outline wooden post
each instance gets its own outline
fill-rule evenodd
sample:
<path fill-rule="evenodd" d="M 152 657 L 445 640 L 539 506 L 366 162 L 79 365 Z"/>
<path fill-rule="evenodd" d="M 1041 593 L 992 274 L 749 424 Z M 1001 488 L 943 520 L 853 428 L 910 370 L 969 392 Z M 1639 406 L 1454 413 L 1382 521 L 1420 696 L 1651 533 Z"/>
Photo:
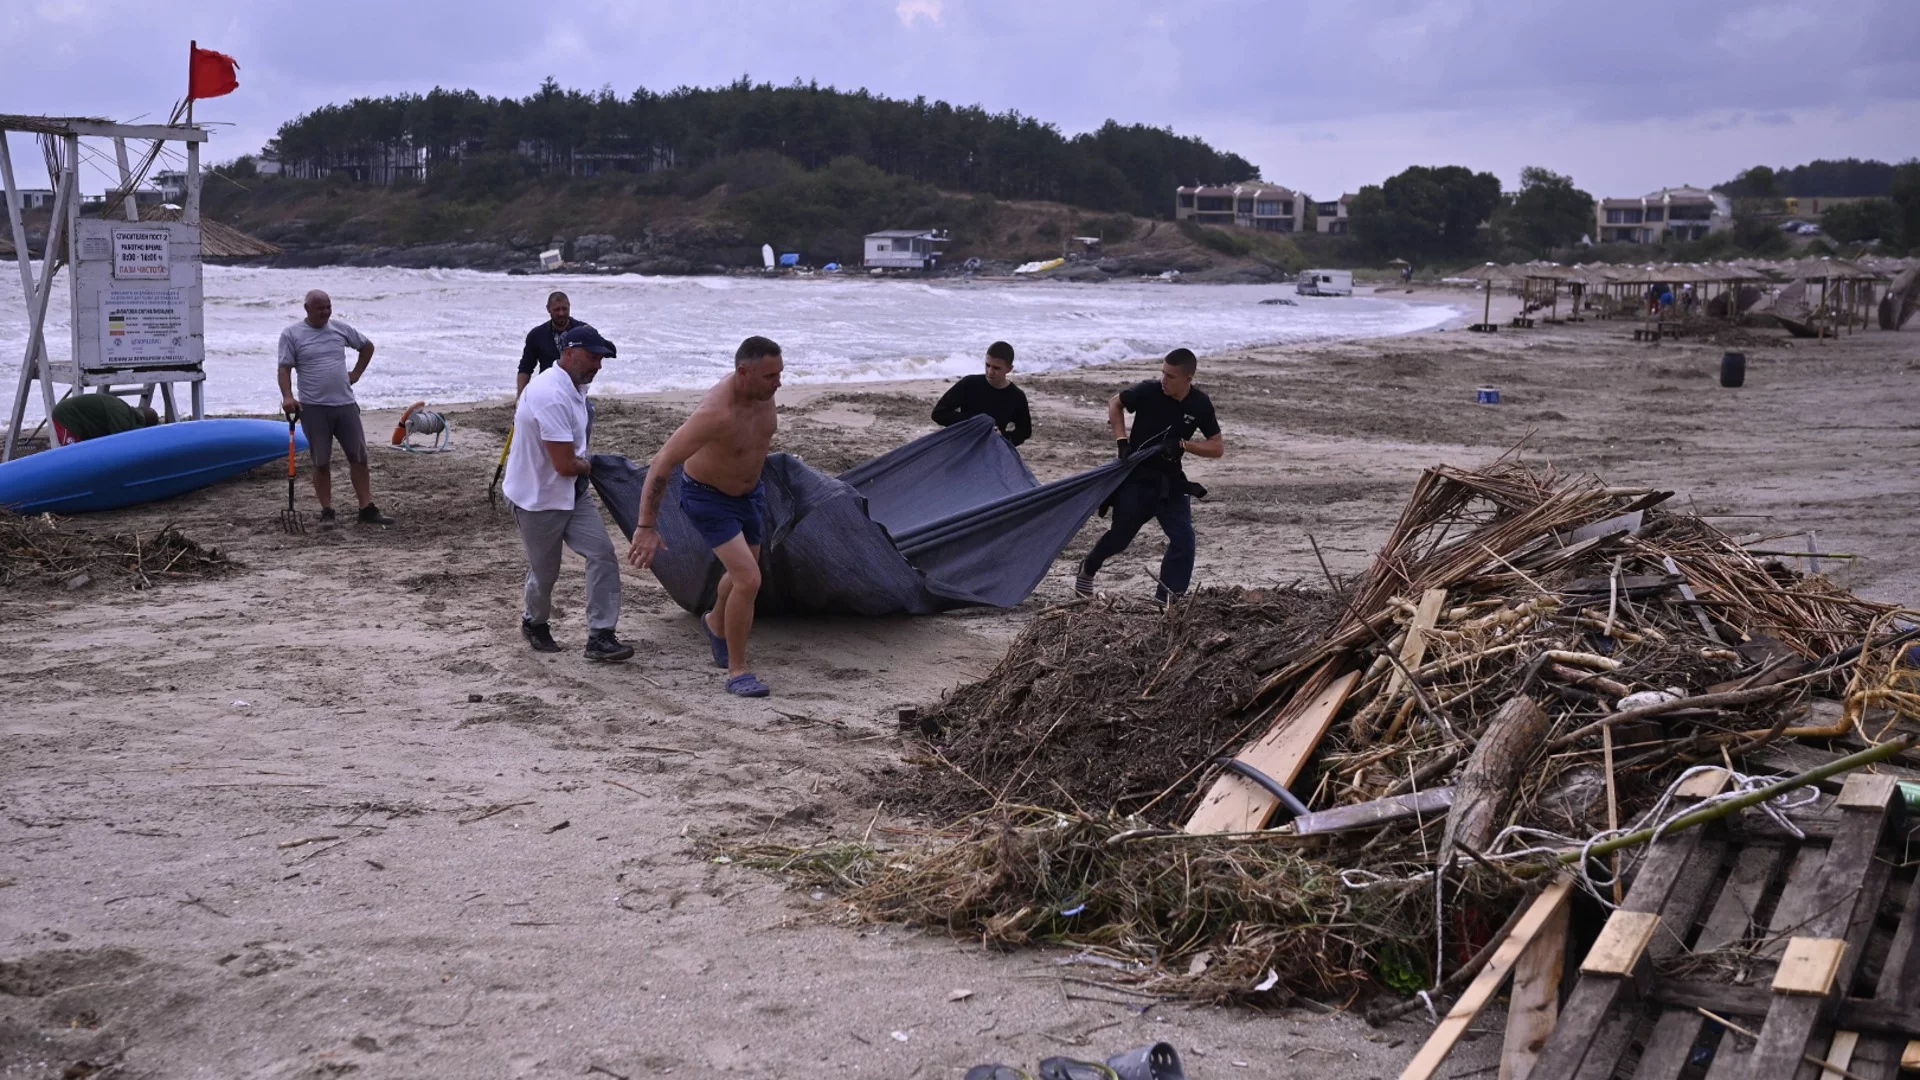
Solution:
<path fill-rule="evenodd" d="M 64 141 L 68 148 L 68 166 L 62 170 L 43 253 L 42 272 L 38 283 L 32 283 L 23 238 L 19 250 L 23 266 L 23 277 L 29 281 L 28 310 L 29 327 L 26 347 L 11 413 L 7 439 L 0 451 L 0 461 L 10 460 L 19 440 L 25 413 L 26 397 L 36 376 L 40 378 L 45 413 L 50 417 L 53 405 L 51 361 L 46 352 L 44 336 L 45 320 L 63 236 L 70 222 L 77 219 L 77 136 L 67 136 Z"/>
<path fill-rule="evenodd" d="M 1478 852 L 1485 850 L 1503 823 L 1521 774 L 1545 738 L 1549 720 L 1539 706 L 1525 696 L 1515 696 L 1503 705 L 1475 746 L 1456 783 L 1453 809 L 1449 816 L 1439 858 L 1443 864 L 1450 858 L 1457 843 Z"/>
<path fill-rule="evenodd" d="M 139 218 L 136 201 L 133 191 L 133 182 L 124 137 L 117 136 L 113 139 L 121 185 L 125 193 L 123 200 L 123 210 L 126 221 L 137 222 Z"/>

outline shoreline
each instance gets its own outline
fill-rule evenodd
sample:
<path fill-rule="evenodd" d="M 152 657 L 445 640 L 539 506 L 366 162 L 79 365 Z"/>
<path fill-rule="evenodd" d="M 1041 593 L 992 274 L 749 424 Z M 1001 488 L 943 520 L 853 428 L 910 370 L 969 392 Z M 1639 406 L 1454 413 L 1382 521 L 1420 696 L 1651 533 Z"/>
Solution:
<path fill-rule="evenodd" d="M 1429 324 L 1413 328 L 1349 332 L 1335 325 L 1295 340 L 1263 341 L 1199 350 L 1202 360 L 1245 352 L 1310 349 L 1400 339 L 1452 331 L 1470 321 L 1469 314 L 1453 290 L 1408 288 L 1396 285 L 1385 293 L 1369 288 L 1352 299 L 1411 309 L 1432 309 Z M 430 389 L 394 390 L 362 383 L 358 390 L 364 414 L 374 415 L 396 414 L 412 402 L 424 400 L 429 408 L 450 415 L 511 401 L 515 364 L 505 357 L 518 350 L 517 340 L 499 351 L 503 359 L 485 362 L 499 370 L 499 391 L 475 395 L 471 384 L 447 398 L 435 398 Z M 859 375 L 827 379 L 810 370 L 794 374 L 790 358 L 788 379 L 782 395 L 842 392 L 885 392 L 893 389 L 943 387 L 975 369 L 971 367 L 951 374 L 889 373 L 868 377 Z M 606 389 L 608 382 L 632 382 L 632 369 L 623 370 L 621 365 L 644 363 L 645 357 L 612 361 L 603 369 L 601 388 L 594 391 L 596 398 L 671 401 L 703 393 L 712 383 L 642 389 Z M 270 357 L 264 354 L 246 360 L 242 354 L 226 353 L 221 362 L 248 364 L 245 370 L 268 373 L 260 381 L 262 402 L 257 408 L 211 406 L 207 417 L 279 417 L 265 401 L 271 394 Z M 1038 370 L 1016 366 L 1015 381 L 1034 380 L 1155 360 L 1158 352 L 1144 352 L 1117 358 L 1101 358 L 1063 366 L 1053 362 Z M 388 346 L 384 354 L 377 353 L 368 374 L 385 378 L 404 357 L 395 357 L 395 346 Z M 1015 279 L 979 283 L 995 290 L 1011 286 L 1019 288 L 1049 284 Z M 40 423 L 38 395 L 33 395 L 26 410 L 29 428 Z M 393 338 L 395 331 L 368 332 L 377 344 Z M 1095 351 L 1126 339 L 1110 336 L 1086 351 Z M 507 277 L 491 271 L 460 271 L 488 279 Z M 929 354 L 924 363 L 952 363 Z M 1342 299 L 1316 301 L 1321 304 L 1341 304 Z M 1289 286 L 1280 298 L 1292 300 Z M 1193 288 L 1217 287 L 1197 283 Z M 683 277 L 672 281 L 697 280 Z"/>

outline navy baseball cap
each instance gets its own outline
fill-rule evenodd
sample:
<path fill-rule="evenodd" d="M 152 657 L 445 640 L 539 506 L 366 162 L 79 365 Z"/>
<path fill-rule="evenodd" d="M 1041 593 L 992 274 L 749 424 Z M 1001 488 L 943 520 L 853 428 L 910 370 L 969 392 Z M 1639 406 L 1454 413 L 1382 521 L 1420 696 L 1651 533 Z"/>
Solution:
<path fill-rule="evenodd" d="M 564 333 L 559 340 L 560 349 L 581 348 L 603 357 L 616 357 L 616 346 L 591 326 L 583 323 L 575 326 Z"/>

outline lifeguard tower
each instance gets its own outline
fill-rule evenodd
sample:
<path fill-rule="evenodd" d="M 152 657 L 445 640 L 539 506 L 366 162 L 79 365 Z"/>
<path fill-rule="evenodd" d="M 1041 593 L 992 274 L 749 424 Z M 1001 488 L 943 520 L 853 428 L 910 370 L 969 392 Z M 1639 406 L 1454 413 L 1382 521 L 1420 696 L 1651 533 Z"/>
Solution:
<path fill-rule="evenodd" d="M 118 124 L 90 118 L 0 115 L 0 178 L 4 184 L 11 243 L 25 296 L 28 332 L 0 461 L 11 459 L 27 433 L 23 429 L 27 404 L 36 382 L 46 417 L 60 396 L 90 392 L 136 395 L 144 406 L 159 392 L 166 422 L 181 419 L 174 388 L 181 383 L 190 387 L 190 417 L 204 419 L 204 363 L 200 146 L 208 136 L 193 123 L 156 125 Z M 29 252 L 25 213 L 6 134 L 32 134 L 39 139 L 54 197 L 37 275 Z M 169 141 L 185 144 L 184 199 L 175 220 L 142 220 L 134 193 Z M 111 149 L 120 184 L 107 193 L 103 217 L 83 219 L 77 181 L 84 140 L 100 141 L 86 149 L 99 162 L 95 146 Z M 45 333 L 56 275 L 66 267 L 71 330 L 65 358 L 54 357 Z M 148 143 L 136 168 L 129 158 L 129 143 Z M 56 396 L 55 382 L 66 384 L 67 390 Z"/>

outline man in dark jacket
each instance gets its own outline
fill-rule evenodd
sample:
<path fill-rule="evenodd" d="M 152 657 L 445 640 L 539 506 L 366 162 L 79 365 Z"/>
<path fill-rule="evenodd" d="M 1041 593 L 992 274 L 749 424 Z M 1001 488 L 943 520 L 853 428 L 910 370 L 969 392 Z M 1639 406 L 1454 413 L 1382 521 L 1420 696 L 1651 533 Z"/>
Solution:
<path fill-rule="evenodd" d="M 988 347 L 984 375 L 965 376 L 948 389 L 933 409 L 932 419 L 943 428 L 977 415 L 988 415 L 993 419 L 996 427 L 1013 446 L 1019 446 L 1031 436 L 1032 425 L 1026 398 L 1023 392 L 1009 381 L 1015 354 L 1012 346 L 1004 341 L 997 341 Z"/>
<path fill-rule="evenodd" d="M 1112 525 L 1083 560 L 1074 587 L 1081 596 L 1092 596 L 1095 576 L 1105 562 L 1124 551 L 1147 521 L 1157 519 L 1169 542 L 1161 564 L 1156 598 L 1162 601 L 1185 593 L 1191 581 L 1197 551 L 1189 498 L 1193 489 L 1180 464 L 1185 453 L 1216 459 L 1225 453 L 1221 430 L 1209 395 L 1192 384 L 1198 363 L 1192 351 L 1180 347 L 1167 354 L 1159 379 L 1140 382 L 1109 399 L 1109 418 L 1120 458 L 1153 446 L 1156 456 L 1138 465 L 1112 496 Z M 1135 413 L 1130 438 L 1125 423 L 1125 412 Z"/>
<path fill-rule="evenodd" d="M 155 409 L 146 406 L 132 407 L 113 394 L 97 392 L 71 395 L 55 405 L 51 416 L 57 445 L 64 445 L 152 426 L 160 421 Z"/>
<path fill-rule="evenodd" d="M 535 374 L 549 369 L 560 357 L 562 350 L 559 343 L 562 336 L 572 328 L 587 325 L 570 317 L 570 300 L 564 292 L 556 291 L 550 294 L 546 305 L 549 319 L 537 325 L 527 334 L 518 370 L 516 389 L 516 399 Z"/>

